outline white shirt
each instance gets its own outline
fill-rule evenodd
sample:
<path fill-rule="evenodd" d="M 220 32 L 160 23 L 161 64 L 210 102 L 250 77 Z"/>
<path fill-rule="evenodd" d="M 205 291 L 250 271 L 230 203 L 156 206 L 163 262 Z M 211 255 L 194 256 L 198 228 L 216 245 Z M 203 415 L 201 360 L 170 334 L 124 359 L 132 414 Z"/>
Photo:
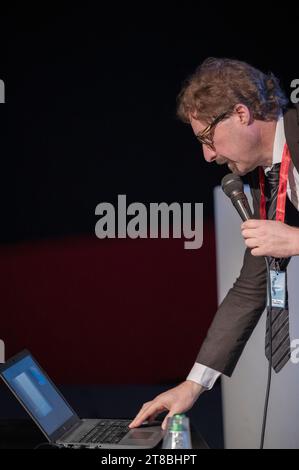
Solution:
<path fill-rule="evenodd" d="M 191 380 L 201 385 L 207 389 L 210 390 L 221 373 L 215 370 L 196 362 L 188 375 L 187 380 Z M 289 199 L 299 212 L 299 175 L 292 161 L 291 160 L 289 168 L 287 187 L 287 195 Z M 283 150 L 286 142 L 283 115 L 278 119 L 275 134 L 273 150 L 273 165 L 282 161 Z M 265 173 L 270 170 L 271 166 L 264 169 Z"/>

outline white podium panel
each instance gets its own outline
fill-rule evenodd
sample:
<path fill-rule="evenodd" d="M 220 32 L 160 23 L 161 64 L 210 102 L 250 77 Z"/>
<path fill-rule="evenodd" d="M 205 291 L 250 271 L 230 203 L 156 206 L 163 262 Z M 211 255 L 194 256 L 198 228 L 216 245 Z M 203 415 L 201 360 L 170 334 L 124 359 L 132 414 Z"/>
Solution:
<path fill-rule="evenodd" d="M 222 377 L 222 386 L 225 447 L 234 449 L 247 448 L 259 448 L 267 379 L 268 363 L 264 351 L 266 313 L 265 311 L 247 344 L 231 378 Z M 290 362 L 277 374 L 273 371 L 264 448 L 274 449 L 293 448 L 299 449 L 299 364 Z M 239 274 L 242 265 L 245 246 L 240 230 L 241 220 L 229 199 L 224 194 L 221 188 L 217 187 L 214 192 L 216 236 L 218 303 L 221 302 Z M 288 284 L 290 315 L 290 331 L 291 341 L 299 338 L 299 257 L 293 257 L 288 268 Z M 251 197 L 248 188 L 246 188 L 247 196 L 251 204 Z"/>

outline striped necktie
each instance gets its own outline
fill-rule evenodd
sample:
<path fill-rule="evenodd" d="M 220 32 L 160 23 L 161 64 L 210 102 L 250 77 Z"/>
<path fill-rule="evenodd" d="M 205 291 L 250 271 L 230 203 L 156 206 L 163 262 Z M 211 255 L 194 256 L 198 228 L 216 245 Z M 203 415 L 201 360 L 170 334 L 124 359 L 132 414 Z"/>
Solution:
<path fill-rule="evenodd" d="M 289 330 L 288 294 L 286 289 L 286 299 L 285 308 L 274 307 L 267 307 L 267 320 L 266 327 L 265 350 L 266 357 L 269 361 L 270 350 L 269 337 L 270 309 L 271 308 L 272 313 L 272 366 L 275 372 L 279 372 L 288 361 L 291 354 Z M 279 178 L 280 164 L 275 164 L 267 174 L 265 180 L 265 185 L 266 207 L 268 219 L 275 219 L 277 199 L 279 184 Z M 270 258 L 270 269 L 286 270 L 286 268 L 291 258 L 282 258 L 278 259 L 274 258 Z"/>

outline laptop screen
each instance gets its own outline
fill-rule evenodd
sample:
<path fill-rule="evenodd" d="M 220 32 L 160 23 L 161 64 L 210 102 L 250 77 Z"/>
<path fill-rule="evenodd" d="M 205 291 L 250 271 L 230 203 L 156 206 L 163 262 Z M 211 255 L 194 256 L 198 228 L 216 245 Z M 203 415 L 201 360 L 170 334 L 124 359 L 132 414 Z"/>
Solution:
<path fill-rule="evenodd" d="M 67 404 L 31 356 L 27 355 L 4 370 L 2 374 L 9 386 L 34 418 L 38 422 L 40 426 L 47 435 L 51 435 L 72 417 L 74 416 L 74 412 Z"/>

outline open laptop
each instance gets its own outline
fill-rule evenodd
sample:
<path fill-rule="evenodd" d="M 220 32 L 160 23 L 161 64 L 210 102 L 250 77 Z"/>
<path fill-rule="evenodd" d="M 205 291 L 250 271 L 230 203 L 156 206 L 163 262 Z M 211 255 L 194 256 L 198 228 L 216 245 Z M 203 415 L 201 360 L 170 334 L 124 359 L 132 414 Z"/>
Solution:
<path fill-rule="evenodd" d="M 83 448 L 136 449 L 141 448 L 145 449 L 155 447 L 162 438 L 164 433 L 159 425 L 146 424 L 134 429 L 129 429 L 128 425 L 132 421 L 120 419 L 80 419 L 59 391 L 28 350 L 24 350 L 0 366 L 0 374 L 5 383 L 41 430 L 51 444 L 61 447 Z"/>

